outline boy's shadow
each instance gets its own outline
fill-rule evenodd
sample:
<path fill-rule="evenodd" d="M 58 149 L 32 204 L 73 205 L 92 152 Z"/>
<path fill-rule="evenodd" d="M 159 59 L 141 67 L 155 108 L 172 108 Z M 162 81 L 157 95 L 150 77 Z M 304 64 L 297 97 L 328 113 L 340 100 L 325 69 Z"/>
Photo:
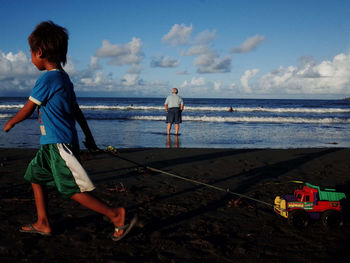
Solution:
<path fill-rule="evenodd" d="M 110 228 L 106 227 L 112 223 L 108 223 L 104 220 L 102 215 L 95 213 L 97 214 L 93 214 L 78 216 L 70 217 L 66 215 L 58 214 L 52 216 L 56 218 L 52 224 L 53 234 L 57 235 L 64 234 L 68 232 L 70 233 L 68 234 L 74 236 L 74 232 L 75 233 L 82 236 L 89 234 L 94 234 L 97 232 L 103 232 Z"/>

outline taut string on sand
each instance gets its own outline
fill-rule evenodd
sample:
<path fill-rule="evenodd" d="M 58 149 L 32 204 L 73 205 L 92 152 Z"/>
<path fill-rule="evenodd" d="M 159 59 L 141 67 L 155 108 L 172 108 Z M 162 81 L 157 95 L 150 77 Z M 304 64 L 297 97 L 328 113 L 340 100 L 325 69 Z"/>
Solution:
<path fill-rule="evenodd" d="M 241 198 L 245 198 L 268 206 L 274 207 L 274 205 L 251 197 L 246 195 L 234 192 L 229 189 L 226 189 L 212 185 L 208 184 L 195 180 L 191 179 L 171 173 L 158 169 L 141 164 L 127 158 L 121 156 L 113 146 L 109 146 L 104 150 L 98 150 L 101 151 L 106 152 L 116 157 L 134 164 L 140 167 L 142 167 L 151 171 L 156 172 L 163 174 L 182 180 L 190 182 L 195 184 L 200 185 L 217 190 L 223 192 L 241 197 Z"/>

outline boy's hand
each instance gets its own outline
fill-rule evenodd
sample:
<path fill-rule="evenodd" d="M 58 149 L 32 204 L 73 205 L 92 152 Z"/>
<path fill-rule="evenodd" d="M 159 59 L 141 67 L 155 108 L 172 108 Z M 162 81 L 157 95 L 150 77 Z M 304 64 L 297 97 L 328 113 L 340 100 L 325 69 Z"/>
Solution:
<path fill-rule="evenodd" d="M 3 131 L 8 132 L 15 126 L 9 122 L 11 121 L 9 121 L 5 124 L 4 129 L 5 130 Z"/>
<path fill-rule="evenodd" d="M 93 152 L 98 150 L 98 148 L 93 138 L 94 137 L 86 137 L 84 143 L 85 147 L 90 151 Z"/>
<path fill-rule="evenodd" d="M 21 110 L 18 111 L 16 115 L 9 120 L 5 125 L 4 127 L 4 131 L 7 132 L 11 130 L 16 124 L 30 117 L 36 108 L 36 104 L 30 100 L 28 99 L 26 103 Z"/>

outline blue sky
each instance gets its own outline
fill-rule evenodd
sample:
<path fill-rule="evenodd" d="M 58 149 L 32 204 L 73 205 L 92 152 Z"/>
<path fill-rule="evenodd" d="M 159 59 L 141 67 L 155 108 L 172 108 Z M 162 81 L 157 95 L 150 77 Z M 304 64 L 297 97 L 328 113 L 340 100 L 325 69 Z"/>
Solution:
<path fill-rule="evenodd" d="M 40 74 L 31 63 L 27 37 L 39 22 L 49 20 L 67 28 L 70 34 L 68 60 L 65 70 L 70 74 L 78 96 L 112 96 L 163 97 L 175 86 L 183 97 L 252 98 L 341 98 L 350 96 L 350 0 L 327 1 L 323 0 L 174 0 L 82 1 L 23 1 L 0 1 L 1 8 L 0 25 L 1 38 L 0 45 L 0 96 L 28 95 L 36 80 Z"/>

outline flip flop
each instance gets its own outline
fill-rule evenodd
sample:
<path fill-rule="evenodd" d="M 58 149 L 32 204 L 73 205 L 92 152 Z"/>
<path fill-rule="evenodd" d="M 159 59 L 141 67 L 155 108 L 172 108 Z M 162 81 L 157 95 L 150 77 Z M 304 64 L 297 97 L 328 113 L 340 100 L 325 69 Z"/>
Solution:
<path fill-rule="evenodd" d="M 116 238 L 113 234 L 112 237 L 111 237 L 113 241 L 119 241 L 127 235 L 136 223 L 137 221 L 137 216 L 134 216 L 130 223 L 130 224 L 125 225 L 117 227 L 115 227 L 115 232 L 120 232 L 118 231 L 124 230 L 124 233 L 121 235 L 117 237 Z"/>
<path fill-rule="evenodd" d="M 21 227 L 19 231 L 24 233 L 39 234 L 45 236 L 51 236 L 51 233 L 43 232 L 38 230 L 34 228 L 32 224 L 27 224 L 29 225 L 25 225 Z M 25 227 L 29 228 L 28 230 L 24 230 L 23 227 Z"/>

